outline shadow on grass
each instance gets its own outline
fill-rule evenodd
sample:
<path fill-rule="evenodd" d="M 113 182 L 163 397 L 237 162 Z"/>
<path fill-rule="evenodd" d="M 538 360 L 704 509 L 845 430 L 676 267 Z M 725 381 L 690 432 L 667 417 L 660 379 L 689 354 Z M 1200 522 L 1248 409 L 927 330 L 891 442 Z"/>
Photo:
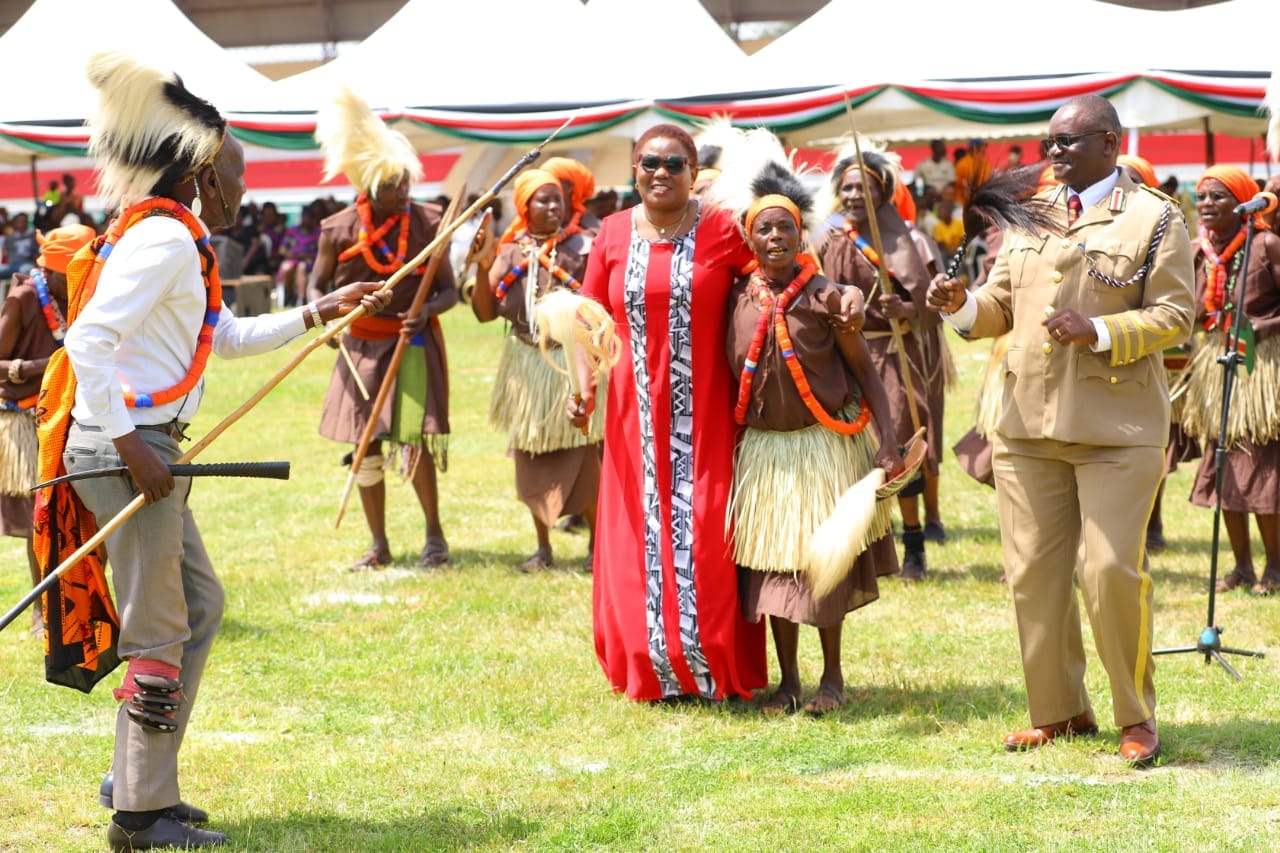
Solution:
<path fill-rule="evenodd" d="M 274 819 L 254 820 L 241 824 L 219 824 L 218 830 L 226 833 L 235 849 L 280 851 L 287 850 L 433 851 L 491 847 L 503 848 L 521 843 L 541 830 L 541 824 L 516 815 L 479 813 L 474 807 L 441 805 L 416 816 L 389 816 L 384 819 L 363 820 L 307 813 Z"/>
<path fill-rule="evenodd" d="M 1280 721 L 1233 717 L 1210 723 L 1161 724 L 1160 731 L 1164 764 L 1184 766 L 1196 764 L 1225 764 L 1240 768 L 1261 768 L 1280 764 Z"/>

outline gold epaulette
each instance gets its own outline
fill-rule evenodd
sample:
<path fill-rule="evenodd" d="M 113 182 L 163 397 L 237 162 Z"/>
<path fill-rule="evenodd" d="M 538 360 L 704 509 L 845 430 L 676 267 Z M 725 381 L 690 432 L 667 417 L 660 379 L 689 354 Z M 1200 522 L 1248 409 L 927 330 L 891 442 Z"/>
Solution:
<path fill-rule="evenodd" d="M 1177 210 L 1181 211 L 1181 204 L 1179 200 L 1166 194 L 1161 190 L 1157 188 L 1149 186 L 1144 183 L 1138 184 L 1139 189 L 1143 190 L 1155 196 L 1163 202 L 1172 203 Z"/>

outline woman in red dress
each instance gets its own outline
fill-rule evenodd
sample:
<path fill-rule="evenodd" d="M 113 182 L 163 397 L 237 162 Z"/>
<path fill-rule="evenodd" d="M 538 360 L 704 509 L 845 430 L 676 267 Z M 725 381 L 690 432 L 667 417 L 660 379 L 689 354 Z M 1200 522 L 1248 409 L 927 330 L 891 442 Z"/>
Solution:
<path fill-rule="evenodd" d="M 735 426 L 732 415 L 734 381 L 724 355 L 728 289 L 753 258 L 728 211 L 703 206 L 690 197 L 697 166 L 696 146 L 685 130 L 662 124 L 643 133 L 635 149 L 634 171 L 641 204 L 605 218 L 592 248 L 582 292 L 601 303 L 615 320 L 623 352 L 608 382 L 603 469 L 600 483 L 594 577 L 593 621 L 597 656 L 613 687 L 640 701 L 692 695 L 715 699 L 746 697 L 767 683 L 764 624 L 750 625 L 742 616 L 725 517 L 732 476 Z M 589 383 L 571 412 L 575 423 L 585 423 L 596 402 Z"/>

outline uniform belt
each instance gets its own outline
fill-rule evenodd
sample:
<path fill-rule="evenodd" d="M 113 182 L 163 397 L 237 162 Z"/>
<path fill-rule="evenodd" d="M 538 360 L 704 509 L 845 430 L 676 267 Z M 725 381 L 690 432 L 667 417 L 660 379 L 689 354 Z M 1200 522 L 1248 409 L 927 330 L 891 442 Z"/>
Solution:
<path fill-rule="evenodd" d="M 135 429 L 142 429 L 164 433 L 175 440 L 186 440 L 185 430 L 189 426 L 189 422 L 180 422 L 174 421 L 161 424 L 135 424 Z M 77 427 L 83 431 L 98 432 L 103 431 L 101 426 L 86 424 L 76 421 Z"/>

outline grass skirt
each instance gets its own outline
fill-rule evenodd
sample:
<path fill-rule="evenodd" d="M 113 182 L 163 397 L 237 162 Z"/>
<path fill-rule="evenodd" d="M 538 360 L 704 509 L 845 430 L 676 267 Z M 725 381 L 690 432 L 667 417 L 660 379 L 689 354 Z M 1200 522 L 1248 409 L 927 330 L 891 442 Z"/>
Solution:
<path fill-rule="evenodd" d="M 490 403 L 489 418 L 491 424 L 508 435 L 512 447 L 530 454 L 537 454 L 585 446 L 603 440 L 606 384 L 602 381 L 596 391 L 597 406 L 590 423 L 589 435 L 585 435 L 570 423 L 564 411 L 569 392 L 568 379 L 547 362 L 537 346 L 527 344 L 514 335 L 508 335 L 505 340 Z M 565 364 L 564 349 L 556 347 L 547 352 L 563 370 Z"/>
<path fill-rule="evenodd" d="M 839 435 L 818 424 L 801 430 L 780 432 L 748 428 L 744 433 L 736 454 L 733 490 L 729 510 L 734 532 L 734 559 L 737 564 L 759 571 L 793 573 L 803 568 L 808 537 L 829 517 L 843 493 L 873 469 L 876 446 L 869 429 L 851 437 Z M 891 531 L 889 502 L 877 501 L 875 518 L 865 541 L 872 542 Z"/>
<path fill-rule="evenodd" d="M 1236 372 L 1226 435 L 1228 447 L 1244 439 L 1260 445 L 1280 439 L 1280 337 L 1272 337 L 1256 344 L 1255 370 L 1250 374 L 1240 365 Z M 1189 436 L 1203 441 L 1217 439 L 1221 423 L 1223 388 L 1223 367 L 1216 361 L 1225 349 L 1220 333 L 1197 333 L 1195 349 L 1189 368 L 1190 372 L 1181 422 Z"/>
<path fill-rule="evenodd" d="M 0 494 L 30 497 L 29 489 L 37 480 L 38 447 L 34 411 L 0 411 Z"/>

